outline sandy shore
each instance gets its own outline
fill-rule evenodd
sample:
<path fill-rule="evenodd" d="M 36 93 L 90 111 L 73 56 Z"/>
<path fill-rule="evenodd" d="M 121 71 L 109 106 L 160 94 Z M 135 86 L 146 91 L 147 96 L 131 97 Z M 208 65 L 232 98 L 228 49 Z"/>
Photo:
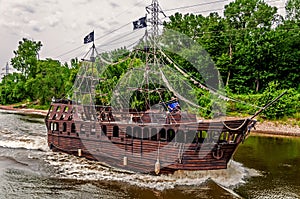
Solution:
<path fill-rule="evenodd" d="M 263 121 L 265 122 L 258 122 L 255 128 L 257 129 L 253 129 L 252 132 L 256 133 L 260 133 L 273 135 L 277 135 L 294 136 L 300 136 L 300 127 L 298 126 L 286 125 L 280 124 L 277 122 Z"/>
<path fill-rule="evenodd" d="M 277 122 L 263 121 L 265 122 L 257 122 L 255 129 L 250 130 L 252 133 L 256 133 L 270 135 L 274 135 L 293 136 L 300 136 L 300 127 L 298 126 L 286 125 L 280 124 Z M 48 110 L 41 110 L 22 108 L 15 108 L 11 105 L 8 106 L 0 105 L 0 109 L 19 113 L 30 114 L 37 114 L 46 116 Z M 237 118 L 233 118 L 231 119 L 235 119 Z M 230 119 L 232 118 L 227 118 Z"/>
<path fill-rule="evenodd" d="M 0 105 L 0 109 L 3 110 L 19 113 L 30 114 L 35 114 L 42 115 L 46 116 L 48 111 L 49 110 L 39 110 L 35 109 L 21 108 L 14 108 L 13 105 L 3 106 L 5 105 Z"/>

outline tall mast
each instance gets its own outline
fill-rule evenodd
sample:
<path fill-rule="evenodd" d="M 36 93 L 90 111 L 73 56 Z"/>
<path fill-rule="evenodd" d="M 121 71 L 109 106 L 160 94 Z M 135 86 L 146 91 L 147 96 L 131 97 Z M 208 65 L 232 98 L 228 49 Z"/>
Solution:
<path fill-rule="evenodd" d="M 146 30 L 146 46 L 148 42 L 148 35 L 152 52 L 152 64 L 156 65 L 157 66 L 159 64 L 156 56 L 157 44 L 157 38 L 159 34 L 159 25 L 163 25 L 159 18 L 159 13 L 163 13 L 159 5 L 158 0 L 152 0 L 152 1 L 151 5 L 147 6 L 146 9 L 147 12 L 151 17 L 146 21 L 151 24 L 149 30 Z M 146 83 L 146 89 L 149 89 L 149 79 L 148 75 L 150 67 L 148 64 L 150 58 L 148 53 L 146 50 L 146 68 L 144 76 Z M 148 97 L 144 98 L 146 99 L 146 109 L 150 109 L 150 100 L 149 91 L 147 92 L 148 96 Z"/>

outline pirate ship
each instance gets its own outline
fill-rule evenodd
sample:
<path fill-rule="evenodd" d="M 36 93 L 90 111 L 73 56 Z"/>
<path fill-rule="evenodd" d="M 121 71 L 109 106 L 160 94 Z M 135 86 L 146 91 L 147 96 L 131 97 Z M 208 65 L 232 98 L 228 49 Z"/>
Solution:
<path fill-rule="evenodd" d="M 146 8 L 151 17 L 147 20 L 148 26 L 144 36 L 134 48 L 128 51 L 122 58 L 110 60 L 107 54 L 99 55 L 93 42 L 91 60 L 83 60 L 74 85 L 72 99 L 53 99 L 45 120 L 47 129 L 49 147 L 54 151 L 64 152 L 89 159 L 102 162 L 110 166 L 132 171 L 147 173 L 171 173 L 178 170 L 203 170 L 226 169 L 229 161 L 238 147 L 245 139 L 256 122 L 253 118 L 258 114 L 248 118 L 225 120 L 220 115 L 224 111 L 218 100 L 231 100 L 219 93 L 216 86 L 209 86 L 202 83 L 211 83 L 217 75 L 214 69 L 204 70 L 195 70 L 198 74 L 209 77 L 201 80 L 194 77 L 173 61 L 171 54 L 179 54 L 189 66 L 199 66 L 198 57 L 203 58 L 207 56 L 201 48 L 194 57 L 181 55 L 178 49 L 199 49 L 196 43 L 181 35 L 175 34 L 171 31 L 163 30 L 163 34 L 159 34 L 159 15 L 162 11 L 158 4 L 157 0 L 153 0 L 151 5 Z M 194 89 L 204 89 L 210 94 L 213 104 L 209 110 L 215 114 L 214 119 L 206 120 L 199 117 L 199 99 L 206 96 L 200 94 Z M 112 77 L 107 72 L 121 64 L 126 65 L 127 72 L 122 73 L 118 79 L 111 82 Z M 146 28 L 146 18 L 142 18 L 134 24 L 134 29 Z M 95 40 L 91 34 L 85 38 L 85 44 Z M 204 61 L 201 67 L 212 67 L 209 61 Z M 220 82 L 217 77 L 216 85 Z M 108 86 L 114 87 L 109 91 Z M 93 56 L 96 51 L 97 56 Z"/>

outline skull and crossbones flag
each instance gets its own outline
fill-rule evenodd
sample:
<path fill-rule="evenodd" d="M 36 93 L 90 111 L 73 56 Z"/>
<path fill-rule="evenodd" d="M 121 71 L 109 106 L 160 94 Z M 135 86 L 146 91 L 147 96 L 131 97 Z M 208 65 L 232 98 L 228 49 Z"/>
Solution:
<path fill-rule="evenodd" d="M 146 17 L 143 17 L 138 20 L 133 22 L 133 30 L 142 28 L 147 27 L 146 21 Z"/>
<path fill-rule="evenodd" d="M 94 41 L 94 31 L 92 31 L 92 32 L 88 34 L 88 35 L 84 37 L 84 44 L 86 44 Z"/>

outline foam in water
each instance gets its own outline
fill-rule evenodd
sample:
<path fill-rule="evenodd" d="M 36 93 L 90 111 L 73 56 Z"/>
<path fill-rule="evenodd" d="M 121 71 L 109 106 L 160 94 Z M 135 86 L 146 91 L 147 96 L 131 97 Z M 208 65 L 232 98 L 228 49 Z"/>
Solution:
<path fill-rule="evenodd" d="M 243 167 L 243 165 L 235 161 L 231 161 L 227 169 L 220 170 L 200 171 L 178 171 L 171 175 L 165 175 L 155 176 L 130 172 L 105 166 L 98 162 L 85 160 L 86 159 L 59 153 L 48 152 L 44 160 L 56 171 L 55 177 L 62 178 L 71 179 L 103 181 L 115 181 L 128 183 L 132 185 L 160 190 L 171 189 L 177 186 L 192 186 L 201 185 L 209 179 L 225 187 L 230 187 L 238 185 L 245 182 L 244 180 L 250 177 L 259 175 L 259 173 L 255 170 Z"/>
<path fill-rule="evenodd" d="M 21 148 L 33 150 L 37 150 L 48 151 L 49 149 L 47 143 L 46 137 L 29 135 L 30 134 L 24 134 L 22 135 L 14 133 L 10 133 L 9 131 L 0 131 L 0 147 L 13 148 Z"/>

